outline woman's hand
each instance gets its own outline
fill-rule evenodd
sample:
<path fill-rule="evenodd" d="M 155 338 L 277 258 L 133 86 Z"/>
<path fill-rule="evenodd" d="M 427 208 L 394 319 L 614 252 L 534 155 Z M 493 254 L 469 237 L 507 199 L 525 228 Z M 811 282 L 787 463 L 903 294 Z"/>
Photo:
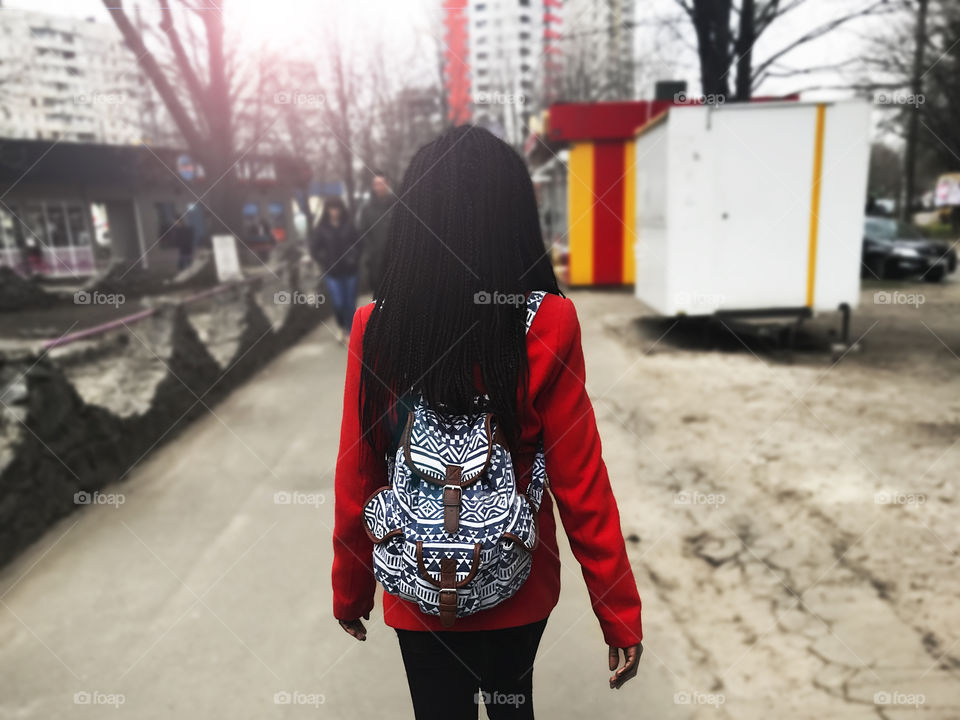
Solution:
<path fill-rule="evenodd" d="M 630 647 L 620 648 L 609 646 L 609 670 L 614 672 L 609 681 L 611 689 L 619 689 L 626 682 L 637 675 L 639 658 L 642 654 L 642 645 L 638 644 Z M 618 669 L 621 650 L 623 654 L 624 664 Z"/>
<path fill-rule="evenodd" d="M 366 630 L 362 621 L 358 617 L 358 619 L 348 621 L 340 620 L 338 621 L 343 630 L 356 639 L 361 642 L 366 640 Z M 363 616 L 364 619 L 369 620 L 369 613 Z"/>

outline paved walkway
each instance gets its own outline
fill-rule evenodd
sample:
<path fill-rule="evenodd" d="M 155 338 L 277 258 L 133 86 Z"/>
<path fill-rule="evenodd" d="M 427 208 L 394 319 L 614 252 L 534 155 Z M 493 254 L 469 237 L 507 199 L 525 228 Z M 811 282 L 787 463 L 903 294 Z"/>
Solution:
<path fill-rule="evenodd" d="M 333 467 L 337 446 L 345 353 L 323 326 L 148 459 L 121 485 L 104 488 L 106 493 L 122 493 L 122 504 L 86 507 L 52 528 L 37 544 L 0 574 L 0 719 L 117 718 L 349 718 L 412 717 L 396 639 L 376 608 L 367 643 L 356 643 L 337 627 L 330 613 L 330 585 Z M 538 716 L 545 718 L 689 718 L 700 709 L 674 703 L 674 678 L 652 652 L 643 658 L 641 677 L 619 693 L 607 689 L 606 651 L 579 572 L 565 546 L 564 592 L 544 637 L 535 681 Z M 625 474 L 617 479 L 617 492 L 628 492 L 637 480 Z M 603 347 L 588 347 L 588 367 Z"/>

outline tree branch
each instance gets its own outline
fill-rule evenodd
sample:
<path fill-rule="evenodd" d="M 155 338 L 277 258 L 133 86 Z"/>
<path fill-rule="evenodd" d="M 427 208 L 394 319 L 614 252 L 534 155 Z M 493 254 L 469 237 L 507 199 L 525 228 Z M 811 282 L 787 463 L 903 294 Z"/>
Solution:
<path fill-rule="evenodd" d="M 763 62 L 756 66 L 754 72 L 758 74 L 766 70 L 784 56 L 799 47 L 808 43 L 845 24 L 854 19 L 872 14 L 879 7 L 888 4 L 886 0 L 876 0 L 868 6 L 842 16 L 823 24 L 804 34 L 772 55 Z"/>
<path fill-rule="evenodd" d="M 205 144 L 195 124 L 179 99 L 176 92 L 163 72 L 155 57 L 145 45 L 141 36 L 125 12 L 122 0 L 101 0 L 113 19 L 125 42 L 135 55 L 140 66 L 148 77 L 167 108 L 192 153 L 202 157 Z"/>
<path fill-rule="evenodd" d="M 206 102 L 206 91 L 190 62 L 175 25 L 171 8 L 168 0 L 156 0 L 161 14 L 160 28 L 166 36 L 174 57 L 177 68 L 187 87 L 189 96 L 198 115 L 208 124 L 208 108 Z"/>

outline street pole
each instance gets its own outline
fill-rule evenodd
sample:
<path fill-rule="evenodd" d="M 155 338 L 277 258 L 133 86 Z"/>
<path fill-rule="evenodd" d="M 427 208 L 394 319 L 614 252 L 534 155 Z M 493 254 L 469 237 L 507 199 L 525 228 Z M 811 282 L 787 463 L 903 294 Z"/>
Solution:
<path fill-rule="evenodd" d="M 911 82 L 911 91 L 914 101 L 909 113 L 904 163 L 904 176 L 903 192 L 900 205 L 900 218 L 909 223 L 911 206 L 915 194 L 916 174 L 916 160 L 919 125 L 919 109 L 922 105 L 917 100 L 922 93 L 924 71 L 923 67 L 926 38 L 926 23 L 929 0 L 918 0 L 918 8 L 915 32 L 915 43 Z"/>

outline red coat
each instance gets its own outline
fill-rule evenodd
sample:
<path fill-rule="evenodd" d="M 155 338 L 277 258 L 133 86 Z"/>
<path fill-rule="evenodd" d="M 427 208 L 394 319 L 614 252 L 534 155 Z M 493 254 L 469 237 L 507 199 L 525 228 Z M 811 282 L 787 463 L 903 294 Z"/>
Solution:
<path fill-rule="evenodd" d="M 540 542 L 534 553 L 530 577 L 514 597 L 493 608 L 457 620 L 453 629 L 462 631 L 507 628 L 545 619 L 559 600 L 560 570 L 553 505 L 554 501 L 575 556 L 582 568 L 594 610 L 608 645 L 628 647 L 641 641 L 641 603 L 626 552 L 618 511 L 601 453 L 601 444 L 592 407 L 584 385 L 585 371 L 580 328 L 574 305 L 570 300 L 549 293 L 542 303 L 527 336 L 529 379 L 527 407 L 522 410 L 521 446 L 533 448 L 542 431 L 550 492 L 545 494 L 540 515 Z M 335 618 L 352 621 L 370 612 L 374 603 L 375 580 L 372 571 L 372 544 L 363 527 L 362 506 L 374 491 L 388 483 L 385 461 L 364 447 L 358 412 L 363 330 L 374 304 L 358 309 L 351 332 L 339 455 L 336 469 L 333 592 Z M 406 630 L 443 630 L 438 618 L 422 614 L 415 604 L 384 593 L 384 617 L 387 625 Z M 521 492 L 524 488 L 531 459 L 521 452 L 515 456 Z"/>

